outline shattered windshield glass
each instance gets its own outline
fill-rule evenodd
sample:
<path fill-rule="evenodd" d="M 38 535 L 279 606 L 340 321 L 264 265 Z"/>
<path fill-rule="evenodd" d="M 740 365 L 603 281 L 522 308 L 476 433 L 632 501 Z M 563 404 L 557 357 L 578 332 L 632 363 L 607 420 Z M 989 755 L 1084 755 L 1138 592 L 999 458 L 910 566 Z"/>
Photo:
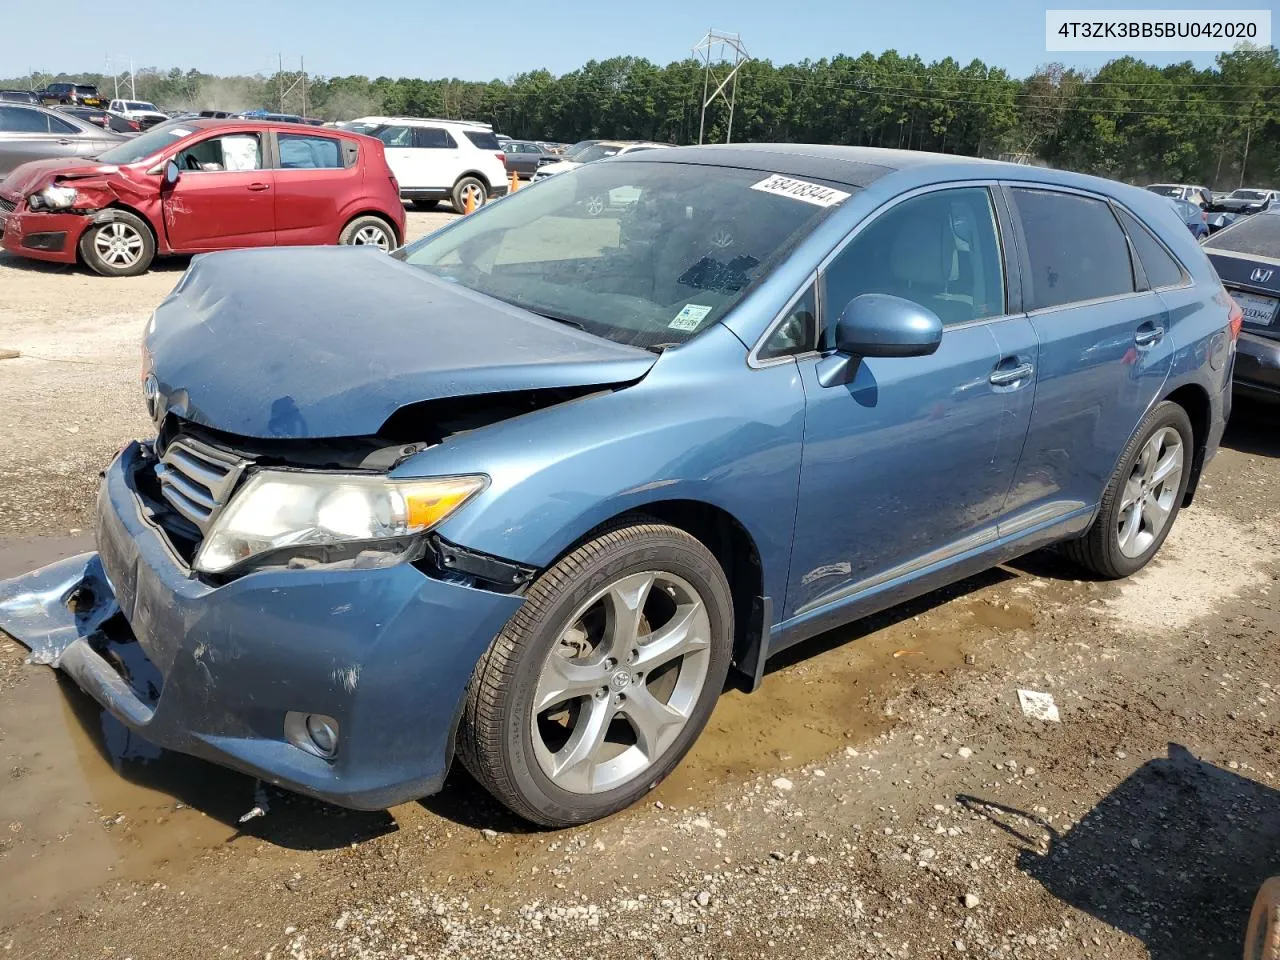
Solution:
<path fill-rule="evenodd" d="M 848 186 L 780 178 L 763 171 L 692 164 L 619 160 L 593 164 L 544 180 L 401 250 L 395 256 L 444 279 L 618 342 L 649 348 L 680 343 L 719 320 L 854 188 Z"/>

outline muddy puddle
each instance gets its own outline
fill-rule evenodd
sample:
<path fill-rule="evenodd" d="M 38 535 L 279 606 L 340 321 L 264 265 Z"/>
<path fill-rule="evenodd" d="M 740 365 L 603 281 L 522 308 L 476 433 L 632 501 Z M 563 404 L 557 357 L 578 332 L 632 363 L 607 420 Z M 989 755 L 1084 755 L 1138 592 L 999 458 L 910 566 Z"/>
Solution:
<path fill-rule="evenodd" d="M 256 802 L 254 781 L 203 761 L 157 749 L 108 717 L 70 682 L 44 667 L 24 667 L 16 684 L 0 689 L 0 928 L 69 902 L 79 895 L 123 881 L 170 882 L 212 852 L 243 852 L 259 868 L 298 863 L 314 852 L 335 851 L 384 834 L 397 833 L 396 845 L 416 850 L 410 872 L 478 878 L 509 873 L 548 841 L 495 805 L 463 772 L 455 770 L 441 795 L 379 813 L 350 812 L 272 790 L 268 814 L 241 826 L 237 820 Z M 677 809 L 705 804 L 714 786 L 805 763 L 876 736 L 894 721 L 884 713 L 887 700 L 920 678 L 964 667 L 966 654 L 995 636 L 1034 625 L 1033 602 L 997 585 L 1014 574 L 995 571 L 858 625 L 813 639 L 776 657 L 760 691 L 749 696 L 735 690 L 723 694 L 706 731 L 677 771 L 652 796 Z M 0 541 L 0 577 L 85 549 L 80 541 Z M 26 651 L 0 634 L 0 660 L 13 665 Z M 497 848 L 479 837 L 483 827 L 509 835 Z"/>

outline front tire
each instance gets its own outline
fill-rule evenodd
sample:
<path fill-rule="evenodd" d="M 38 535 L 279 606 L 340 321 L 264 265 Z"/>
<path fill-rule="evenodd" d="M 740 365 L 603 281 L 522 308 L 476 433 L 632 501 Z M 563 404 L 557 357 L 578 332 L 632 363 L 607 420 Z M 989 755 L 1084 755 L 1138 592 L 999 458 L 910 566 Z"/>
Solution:
<path fill-rule="evenodd" d="M 116 211 L 111 220 L 92 225 L 83 233 L 79 242 L 80 253 L 85 263 L 98 274 L 110 277 L 136 276 L 143 273 L 150 267 L 155 255 L 155 240 L 148 225 L 139 216 L 123 211 Z"/>
<path fill-rule="evenodd" d="M 1156 554 L 1170 531 L 1184 499 L 1191 472 L 1194 436 L 1187 413 L 1180 405 L 1166 400 L 1155 407 L 1146 417 L 1127 446 L 1105 490 L 1097 517 L 1083 538 L 1063 544 L 1063 552 L 1074 561 L 1102 578 L 1119 579 L 1141 570 Z"/>
<path fill-rule="evenodd" d="M 484 182 L 474 176 L 464 176 L 457 181 L 451 193 L 451 202 L 456 212 L 460 214 L 465 212 L 467 196 L 471 197 L 475 209 L 482 207 L 488 198 L 488 189 Z"/>
<path fill-rule="evenodd" d="M 369 215 L 355 218 L 345 226 L 338 240 L 340 245 L 360 245 L 376 247 L 384 252 L 388 252 L 396 247 L 395 233 L 389 224 L 380 217 Z"/>
<path fill-rule="evenodd" d="M 458 754 L 469 771 L 496 799 L 527 820 L 547 827 L 564 827 L 608 816 L 634 803 L 672 771 L 701 733 L 724 685 L 731 657 L 734 606 L 723 569 L 704 545 L 680 529 L 636 517 L 608 528 L 567 555 L 537 578 L 521 607 L 475 667 L 458 736 Z"/>

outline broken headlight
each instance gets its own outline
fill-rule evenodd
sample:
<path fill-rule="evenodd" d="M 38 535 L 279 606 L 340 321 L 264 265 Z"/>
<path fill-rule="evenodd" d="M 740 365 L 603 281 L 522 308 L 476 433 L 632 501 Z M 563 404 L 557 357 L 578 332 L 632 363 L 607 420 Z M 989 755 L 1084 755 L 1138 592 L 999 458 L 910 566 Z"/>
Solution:
<path fill-rule="evenodd" d="M 256 556 L 272 564 L 304 566 L 349 559 L 359 567 L 387 566 L 402 561 L 415 538 L 450 515 L 488 484 L 485 476 L 470 476 L 401 480 L 378 475 L 266 470 L 256 473 L 233 497 L 208 532 L 193 564 L 197 571 L 220 574 Z"/>
<path fill-rule="evenodd" d="M 67 209 L 72 207 L 75 203 L 77 198 L 77 192 L 74 188 L 54 185 L 49 185 L 42 190 L 29 196 L 27 200 L 27 206 L 31 211 L 46 210 Z"/>

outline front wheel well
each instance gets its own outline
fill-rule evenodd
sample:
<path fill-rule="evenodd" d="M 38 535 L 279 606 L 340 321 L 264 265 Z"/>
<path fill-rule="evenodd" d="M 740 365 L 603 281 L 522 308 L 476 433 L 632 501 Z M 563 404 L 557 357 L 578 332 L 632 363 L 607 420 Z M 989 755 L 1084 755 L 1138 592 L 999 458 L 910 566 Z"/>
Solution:
<path fill-rule="evenodd" d="M 1193 453 L 1190 474 L 1182 506 L 1190 505 L 1203 468 L 1211 426 L 1212 407 L 1208 393 L 1197 384 L 1187 384 L 1172 391 L 1164 400 L 1175 403 L 1182 407 L 1190 420 L 1193 432 Z"/>
<path fill-rule="evenodd" d="M 119 201 L 114 202 L 84 215 L 88 222 L 84 229 L 86 231 L 96 225 L 109 219 L 109 211 L 117 210 L 131 214 L 141 220 L 147 227 L 151 234 L 157 255 L 160 253 L 160 238 L 159 233 L 155 225 L 147 215 L 140 210 Z M 82 237 L 84 231 L 80 231 Z"/>
<path fill-rule="evenodd" d="M 727 511 L 708 503 L 694 500 L 668 500 L 644 504 L 612 518 L 594 529 L 566 551 L 570 552 L 578 544 L 595 536 L 603 527 L 613 526 L 630 517 L 653 519 L 681 529 L 701 542 L 716 558 L 729 581 L 734 611 L 733 666 L 758 683 L 757 659 L 767 654 L 767 640 L 771 617 L 764 601 L 763 570 L 759 552 L 752 537 L 741 523 Z"/>

